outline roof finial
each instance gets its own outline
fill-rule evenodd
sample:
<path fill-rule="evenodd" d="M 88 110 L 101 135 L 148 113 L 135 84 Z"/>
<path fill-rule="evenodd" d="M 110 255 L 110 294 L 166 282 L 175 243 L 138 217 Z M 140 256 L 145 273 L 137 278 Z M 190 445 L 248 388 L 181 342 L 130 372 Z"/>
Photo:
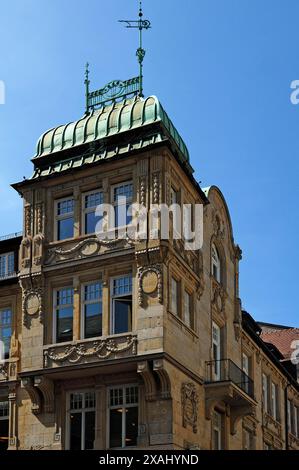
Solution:
<path fill-rule="evenodd" d="M 139 12 L 139 20 L 118 20 L 122 23 L 126 23 L 126 28 L 134 28 L 139 30 L 139 46 L 136 53 L 139 65 L 139 96 L 143 97 L 143 62 L 146 52 L 143 48 L 143 30 L 151 28 L 151 24 L 149 20 L 144 20 L 143 17 L 142 1 L 140 0 L 139 5 L 140 3 Z"/>
<path fill-rule="evenodd" d="M 85 69 L 85 81 L 84 81 L 86 92 L 85 91 L 86 99 L 86 114 L 90 113 L 89 112 L 89 87 L 90 83 L 89 76 L 90 71 L 89 70 L 89 64 L 87 61 Z"/>

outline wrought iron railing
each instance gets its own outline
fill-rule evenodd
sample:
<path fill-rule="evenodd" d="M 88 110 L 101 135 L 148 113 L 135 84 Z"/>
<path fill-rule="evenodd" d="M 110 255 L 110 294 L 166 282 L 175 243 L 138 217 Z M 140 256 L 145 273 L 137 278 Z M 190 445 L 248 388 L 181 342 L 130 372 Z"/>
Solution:
<path fill-rule="evenodd" d="M 17 233 L 12 233 L 4 236 L 0 236 L 0 242 L 3 241 L 15 238 L 17 238 L 23 235 L 23 232 L 15 232 Z"/>
<path fill-rule="evenodd" d="M 254 383 L 252 379 L 230 359 L 221 359 L 223 360 L 210 361 L 206 363 L 206 378 L 207 382 L 217 382 L 230 381 L 236 385 L 251 397 L 254 398 Z"/>
<path fill-rule="evenodd" d="M 16 277 L 17 275 L 17 273 L 15 272 L 13 272 L 8 274 L 2 275 L 0 275 L 0 281 L 5 280 L 12 279 Z"/>

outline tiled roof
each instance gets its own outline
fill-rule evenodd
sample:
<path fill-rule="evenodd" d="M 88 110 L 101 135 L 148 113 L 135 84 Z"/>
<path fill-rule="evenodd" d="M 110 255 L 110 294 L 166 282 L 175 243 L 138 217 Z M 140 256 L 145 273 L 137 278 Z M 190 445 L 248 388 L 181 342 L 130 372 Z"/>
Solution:
<path fill-rule="evenodd" d="M 266 330 L 261 333 L 261 337 L 264 342 L 272 344 L 277 348 L 286 359 L 289 359 L 291 355 L 294 350 L 291 346 L 293 341 L 299 341 L 299 328 L 286 328 L 288 329 L 270 330 Z"/>

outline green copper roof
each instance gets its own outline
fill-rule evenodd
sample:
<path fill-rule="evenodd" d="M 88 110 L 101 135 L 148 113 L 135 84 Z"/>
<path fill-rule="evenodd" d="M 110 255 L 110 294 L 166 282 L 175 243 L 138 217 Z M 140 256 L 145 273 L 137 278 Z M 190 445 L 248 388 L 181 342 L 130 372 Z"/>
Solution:
<path fill-rule="evenodd" d="M 48 130 L 40 138 L 37 145 L 37 152 L 34 158 L 37 159 L 48 155 L 102 139 L 106 139 L 112 136 L 158 123 L 159 123 L 168 138 L 174 142 L 180 153 L 185 160 L 189 161 L 189 152 L 184 142 L 157 98 L 154 95 L 145 99 L 138 97 L 121 101 L 94 111 L 90 114 L 86 115 L 80 120 Z"/>

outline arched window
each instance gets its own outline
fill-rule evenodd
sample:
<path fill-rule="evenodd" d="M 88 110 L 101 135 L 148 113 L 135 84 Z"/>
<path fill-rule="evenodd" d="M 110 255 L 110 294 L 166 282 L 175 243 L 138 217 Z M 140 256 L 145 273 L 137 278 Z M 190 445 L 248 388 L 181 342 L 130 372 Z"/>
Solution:
<path fill-rule="evenodd" d="M 220 283 L 221 281 L 221 263 L 218 251 L 214 244 L 212 246 L 212 274 L 215 279 Z"/>

